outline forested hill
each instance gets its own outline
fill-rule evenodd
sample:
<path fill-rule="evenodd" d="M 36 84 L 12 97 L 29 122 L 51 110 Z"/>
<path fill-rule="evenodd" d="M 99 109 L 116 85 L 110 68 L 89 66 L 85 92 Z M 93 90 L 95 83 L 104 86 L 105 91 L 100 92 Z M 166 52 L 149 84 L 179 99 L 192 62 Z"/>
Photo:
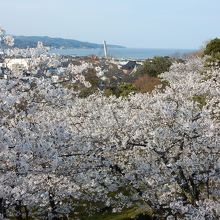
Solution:
<path fill-rule="evenodd" d="M 103 46 L 104 45 L 100 44 L 85 42 L 80 41 L 71 39 L 56 38 L 52 38 L 47 36 L 14 36 L 15 42 L 14 46 L 19 48 L 36 47 L 38 41 L 42 41 L 45 46 L 49 46 L 55 48 L 102 48 Z M 122 48 L 123 48 L 123 46 L 117 45 L 108 45 L 109 47 Z"/>

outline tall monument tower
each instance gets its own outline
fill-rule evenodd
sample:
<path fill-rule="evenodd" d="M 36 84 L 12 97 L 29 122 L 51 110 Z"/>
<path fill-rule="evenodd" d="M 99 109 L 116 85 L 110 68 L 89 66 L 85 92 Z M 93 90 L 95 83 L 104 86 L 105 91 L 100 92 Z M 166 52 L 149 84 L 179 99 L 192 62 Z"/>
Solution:
<path fill-rule="evenodd" d="M 106 59 L 107 57 L 107 46 L 106 41 L 102 42 L 104 43 L 104 53 Z"/>

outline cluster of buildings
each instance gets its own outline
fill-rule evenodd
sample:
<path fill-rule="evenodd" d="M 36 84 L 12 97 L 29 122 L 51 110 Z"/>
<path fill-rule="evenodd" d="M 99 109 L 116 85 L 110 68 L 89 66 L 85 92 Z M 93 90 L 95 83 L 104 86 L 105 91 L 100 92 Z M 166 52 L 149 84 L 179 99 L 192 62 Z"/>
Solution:
<path fill-rule="evenodd" d="M 110 77 L 116 78 L 122 78 L 125 76 L 132 75 L 142 63 L 137 61 L 127 60 L 120 60 L 108 58 L 106 42 L 104 40 L 104 51 L 105 57 L 101 58 L 96 56 L 78 57 L 66 56 L 54 56 L 44 57 L 45 60 L 42 61 L 41 58 L 36 58 L 39 60 L 33 60 L 27 56 L 23 57 L 20 56 L 7 58 L 3 58 L 3 54 L 0 54 L 0 78 L 20 77 L 24 76 L 45 77 L 49 77 L 57 81 L 62 80 L 64 77 L 66 81 L 70 77 L 67 71 L 69 64 L 79 66 L 83 63 L 89 63 L 95 69 L 97 77 L 105 81 Z M 43 45 L 41 45 L 41 46 L 43 49 Z"/>
<path fill-rule="evenodd" d="M 47 62 L 42 62 L 39 66 L 37 65 L 30 67 L 33 61 L 29 58 L 6 58 L 4 59 L 0 57 L 0 78 L 8 79 L 12 78 L 27 77 L 32 76 L 30 77 L 45 78 L 50 79 L 52 83 L 63 83 L 71 85 L 72 83 L 76 84 L 78 89 L 82 88 L 79 82 L 78 86 L 74 79 L 74 72 L 69 71 L 69 65 L 80 66 L 84 64 L 88 64 L 88 70 L 83 70 L 82 74 L 83 74 L 88 81 L 92 80 L 93 82 L 96 81 L 96 87 L 102 90 L 109 87 L 118 85 L 125 82 L 132 82 L 135 77 L 135 72 L 141 64 L 141 62 L 125 60 L 121 60 L 105 58 L 102 58 L 94 56 L 80 57 L 64 56 L 60 56 L 54 58 L 49 66 Z"/>
<path fill-rule="evenodd" d="M 79 65 L 83 62 L 87 62 L 91 63 L 95 66 L 100 66 L 101 69 L 110 69 L 114 67 L 112 66 L 117 66 L 118 70 L 122 71 L 125 74 L 133 74 L 142 63 L 141 62 L 125 60 L 108 59 L 104 58 L 99 58 L 94 56 L 82 57 L 74 57 L 68 56 L 70 57 L 60 57 L 60 61 L 59 59 L 60 65 L 58 66 L 65 68 L 71 63 L 74 65 Z M 3 59 L 0 55 L 0 73 L 2 76 L 2 73 L 7 72 L 6 70 L 12 71 L 13 72 L 17 72 L 21 74 L 30 70 L 29 69 L 30 58 L 7 58 Z M 44 71 L 46 69 L 50 72 L 56 75 L 56 71 L 57 67 L 49 66 L 48 67 L 44 67 Z M 32 69 L 32 74 L 36 74 L 38 73 L 33 73 L 34 70 Z"/>

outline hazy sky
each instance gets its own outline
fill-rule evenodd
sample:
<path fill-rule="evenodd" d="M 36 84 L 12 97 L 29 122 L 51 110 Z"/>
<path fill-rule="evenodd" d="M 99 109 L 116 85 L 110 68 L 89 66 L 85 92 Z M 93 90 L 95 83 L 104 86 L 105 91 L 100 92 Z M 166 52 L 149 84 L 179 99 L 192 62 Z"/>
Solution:
<path fill-rule="evenodd" d="M 0 0 L 0 24 L 9 34 L 24 35 L 46 35 L 54 37 L 62 37 L 98 43 L 102 43 L 104 39 L 109 43 L 116 44 L 120 44 L 128 47 L 145 48 L 198 48 L 202 46 L 204 42 L 214 37 L 220 37 L 220 0 Z"/>

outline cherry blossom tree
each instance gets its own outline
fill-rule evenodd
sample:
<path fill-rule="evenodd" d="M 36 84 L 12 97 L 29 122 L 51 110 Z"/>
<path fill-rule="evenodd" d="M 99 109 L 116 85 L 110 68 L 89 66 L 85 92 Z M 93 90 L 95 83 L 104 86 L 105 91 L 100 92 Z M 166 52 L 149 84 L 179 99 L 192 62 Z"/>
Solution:
<path fill-rule="evenodd" d="M 6 35 L 6 31 L 2 28 L 0 26 L 0 49 L 4 48 L 4 46 L 10 46 L 10 47 L 14 45 L 14 40 L 12 36 L 8 35 Z"/>
<path fill-rule="evenodd" d="M 166 81 L 167 87 L 163 89 L 157 89 L 149 94 L 132 94 L 126 98 L 106 97 L 101 94 L 94 94 L 84 99 L 77 97 L 77 92 L 70 88 L 66 88 L 59 80 L 54 81 L 51 77 L 36 77 L 34 73 L 27 76 L 22 74 L 18 76 L 12 71 L 7 79 L 0 77 L 0 214 L 2 218 L 30 219 L 75 219 L 80 218 L 76 212 L 78 206 L 83 204 L 89 213 L 106 209 L 116 212 L 135 206 L 142 207 L 149 217 L 172 219 L 218 219 L 220 215 L 219 191 L 220 181 L 219 137 L 220 101 L 220 72 L 218 68 L 204 67 L 204 60 L 197 58 L 179 64 L 175 63 L 171 66 L 170 71 L 160 75 L 162 81 Z M 14 54 L 21 56 L 28 57 L 30 74 L 37 68 L 41 70 L 46 74 L 46 67 L 50 65 L 69 76 L 68 80 L 74 83 L 78 81 L 88 88 L 90 85 L 81 73 L 90 68 L 90 64 L 84 63 L 78 67 L 71 64 L 63 71 L 60 57 L 48 54 L 40 43 L 37 48 L 24 50 L 12 49 L 6 55 Z M 93 204 L 91 211 L 88 204 Z M 6 34 L 0 29 L 1 35 Z"/>

